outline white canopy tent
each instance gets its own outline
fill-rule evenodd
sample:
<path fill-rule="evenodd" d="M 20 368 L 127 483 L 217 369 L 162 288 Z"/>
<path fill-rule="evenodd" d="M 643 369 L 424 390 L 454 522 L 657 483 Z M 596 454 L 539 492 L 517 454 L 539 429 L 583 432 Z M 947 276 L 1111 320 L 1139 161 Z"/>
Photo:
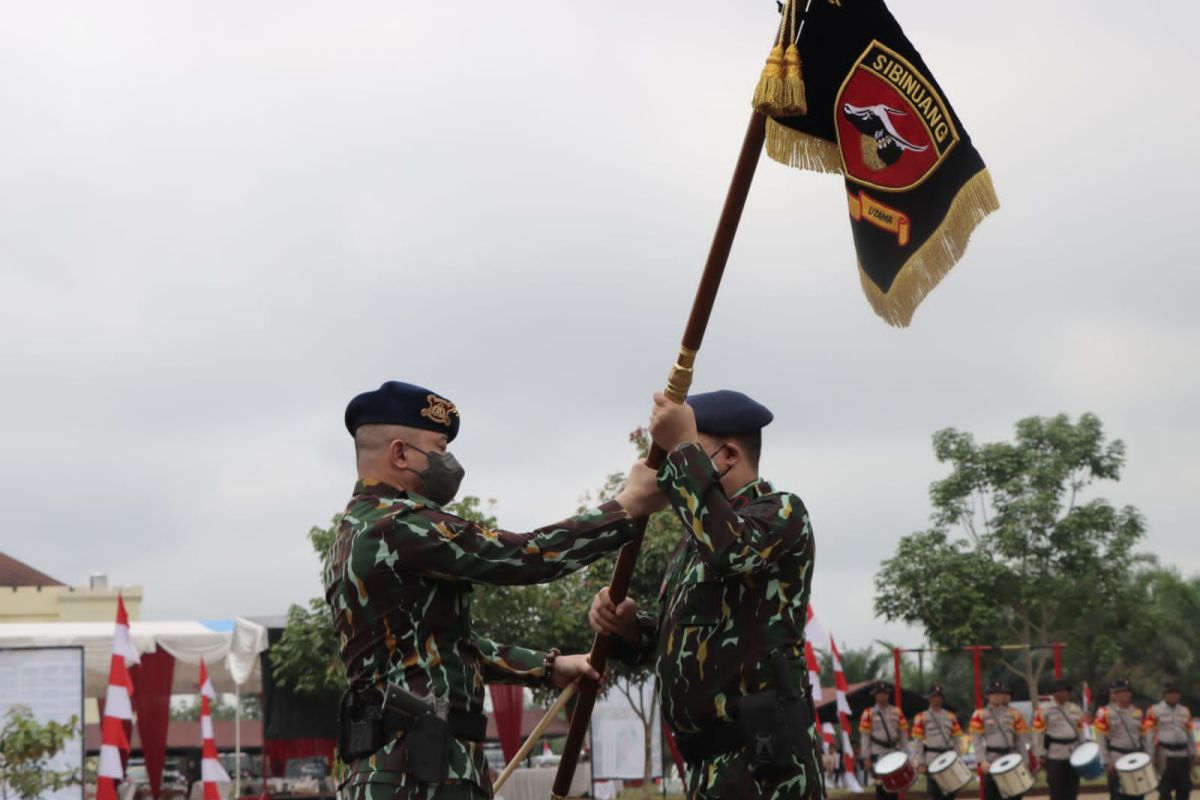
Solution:
<path fill-rule="evenodd" d="M 238 618 L 231 620 L 218 620 L 163 622 L 131 622 L 130 631 L 139 654 L 164 650 L 175 657 L 175 672 L 171 691 L 176 694 L 193 694 L 198 691 L 199 665 L 203 657 L 217 692 L 262 692 L 262 675 L 258 669 L 259 654 L 266 649 L 266 628 L 250 620 Z M 53 646 L 81 646 L 84 650 L 84 692 L 87 697 L 103 697 L 108 683 L 108 671 L 113 655 L 113 622 L 6 622 L 0 625 L 0 648 L 49 648 Z"/>
<path fill-rule="evenodd" d="M 139 653 L 152 653 L 161 649 L 176 658 L 171 692 L 178 694 L 197 694 L 199 663 L 203 658 L 216 691 L 229 692 L 261 692 L 259 654 L 267 649 L 267 628 L 244 618 L 231 620 L 160 622 L 131 622 L 132 639 Z M 109 674 L 115 624 L 101 622 L 56 622 L 52 623 L 0 623 L 0 648 L 79 646 L 84 648 L 85 680 L 85 696 L 95 698 L 104 697 Z"/>
<path fill-rule="evenodd" d="M 164 651 L 174 658 L 171 694 L 196 694 L 199 690 L 199 664 L 203 659 L 215 690 L 237 694 L 235 726 L 235 796 L 241 796 L 240 696 L 242 692 L 261 692 L 260 654 L 268 648 L 267 630 L 263 625 L 241 618 L 230 620 L 163 622 L 133 622 L 130 626 L 131 638 L 140 655 Z M 110 672 L 115 623 L 97 622 L 57 622 L 53 623 L 0 623 L 0 648 L 15 648 L 76 646 L 84 648 L 84 695 L 91 699 L 105 696 Z M 157 773 L 161 777 L 161 751 Z M 165 749 L 165 730 L 160 746 Z"/>

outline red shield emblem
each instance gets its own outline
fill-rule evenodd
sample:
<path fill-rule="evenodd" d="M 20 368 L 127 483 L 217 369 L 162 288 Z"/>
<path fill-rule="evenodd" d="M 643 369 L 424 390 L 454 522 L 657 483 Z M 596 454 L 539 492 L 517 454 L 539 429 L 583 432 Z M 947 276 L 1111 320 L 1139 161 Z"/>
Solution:
<path fill-rule="evenodd" d="M 862 185 L 884 191 L 903 191 L 917 186 L 936 170 L 960 138 L 946 103 L 932 83 L 905 59 L 877 41 L 873 41 L 855 63 L 844 81 L 834 106 L 835 124 L 846 177 Z"/>

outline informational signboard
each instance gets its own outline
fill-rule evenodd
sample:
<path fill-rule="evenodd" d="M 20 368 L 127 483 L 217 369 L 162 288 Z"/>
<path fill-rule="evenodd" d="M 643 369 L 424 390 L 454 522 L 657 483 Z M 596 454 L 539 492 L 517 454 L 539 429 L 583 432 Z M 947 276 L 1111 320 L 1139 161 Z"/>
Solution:
<path fill-rule="evenodd" d="M 591 717 L 591 733 L 593 778 L 598 781 L 608 779 L 640 779 L 644 777 L 646 731 L 643 721 L 622 688 L 629 691 L 638 707 L 653 715 L 650 725 L 652 770 L 651 777 L 660 777 L 662 773 L 662 737 L 658 703 L 653 691 L 653 680 L 630 686 L 619 679 L 612 682 L 604 696 L 598 699 Z"/>
<path fill-rule="evenodd" d="M 79 726 L 78 734 L 52 762 L 51 768 L 57 771 L 78 770 L 82 773 L 85 745 L 83 737 L 84 703 L 84 651 L 82 647 L 0 649 L 0 719 L 14 706 L 28 706 L 36 720 L 43 723 L 53 721 L 65 724 L 74 716 Z M 39 800 L 84 800 L 84 786 L 78 785 L 55 792 L 47 792 Z"/>

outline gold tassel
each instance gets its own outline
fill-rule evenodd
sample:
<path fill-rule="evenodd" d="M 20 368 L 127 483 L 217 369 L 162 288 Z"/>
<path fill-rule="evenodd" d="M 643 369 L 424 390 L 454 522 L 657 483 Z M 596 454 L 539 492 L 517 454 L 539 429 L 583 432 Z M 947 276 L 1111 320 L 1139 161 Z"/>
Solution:
<path fill-rule="evenodd" d="M 843 174 L 843 164 L 840 151 L 836 143 L 803 133 L 773 120 L 767 119 L 766 152 L 770 158 L 785 165 L 800 169 L 824 173 Z"/>
<path fill-rule="evenodd" d="M 776 109 L 780 107 L 782 100 L 784 88 L 784 51 L 782 45 L 777 43 L 770 52 L 754 93 L 753 106 L 756 110 L 769 114 L 776 113 Z"/>
<path fill-rule="evenodd" d="M 781 108 L 778 113 L 782 116 L 799 116 L 807 114 L 806 92 L 801 69 L 801 62 L 797 46 L 793 43 L 787 47 L 784 56 L 784 71 Z"/>
<path fill-rule="evenodd" d="M 955 197 L 946 216 L 938 228 L 903 266 L 886 294 L 869 278 L 859 264 L 860 280 L 868 300 L 878 315 L 890 325 L 907 328 L 918 305 L 939 283 L 963 255 L 973 231 L 986 216 L 1000 207 L 989 172 L 985 168 L 971 178 Z"/>

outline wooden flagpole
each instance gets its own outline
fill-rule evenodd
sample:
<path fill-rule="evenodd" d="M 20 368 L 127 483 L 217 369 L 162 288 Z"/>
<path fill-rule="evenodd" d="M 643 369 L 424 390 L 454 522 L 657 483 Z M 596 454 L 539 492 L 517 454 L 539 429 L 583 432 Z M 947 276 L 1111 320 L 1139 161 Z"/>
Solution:
<path fill-rule="evenodd" d="M 691 387 L 693 366 L 707 327 L 765 139 L 766 116 L 756 110 L 752 115 L 697 290 L 676 362 L 669 375 L 665 394 L 675 402 L 683 403 Z M 564 800 L 568 795 L 598 690 L 597 681 L 584 679 L 580 686 L 576 705 L 552 791 L 553 800 Z M 648 520 L 637 520 L 635 538 L 621 548 L 609 588 L 610 596 L 615 605 L 625 600 Z M 612 644 L 610 636 L 596 635 L 589 659 L 597 672 L 604 673 Z M 665 461 L 666 453 L 654 445 L 647 456 L 647 464 L 656 469 Z"/>

